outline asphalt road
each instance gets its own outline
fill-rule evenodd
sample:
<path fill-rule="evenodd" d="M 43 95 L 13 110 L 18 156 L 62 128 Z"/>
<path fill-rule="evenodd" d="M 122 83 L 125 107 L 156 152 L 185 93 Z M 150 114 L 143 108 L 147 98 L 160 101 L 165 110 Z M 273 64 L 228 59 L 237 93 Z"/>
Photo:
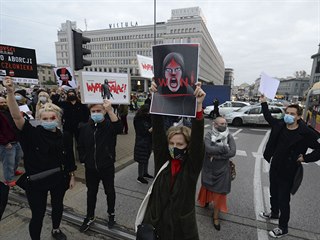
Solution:
<path fill-rule="evenodd" d="M 197 215 L 198 227 L 201 240 L 213 239 L 230 240 L 262 240 L 269 239 L 267 232 L 276 226 L 276 222 L 267 222 L 259 217 L 258 212 L 269 209 L 268 174 L 268 165 L 262 157 L 262 153 L 269 133 L 269 127 L 246 126 L 239 128 L 229 127 L 235 138 L 237 147 L 237 154 L 233 159 L 236 165 L 237 175 L 236 180 L 232 182 L 232 189 L 228 197 L 228 204 L 229 212 L 221 215 L 221 232 L 214 230 L 212 223 L 212 205 L 207 209 L 200 208 L 197 204 Z M 304 164 L 304 180 L 298 192 L 292 197 L 291 206 L 291 218 L 289 224 L 289 235 L 284 238 L 289 240 L 304 239 L 320 239 L 320 230 L 319 226 L 320 213 L 319 204 L 320 194 L 318 181 L 320 168 L 319 163 Z M 117 196 L 116 204 L 117 224 L 116 231 L 124 230 L 133 234 L 134 222 L 137 211 L 147 189 L 148 185 L 139 184 L 136 180 L 137 176 L 137 164 L 134 163 L 116 173 L 115 181 Z M 0 239 L 4 240 L 19 239 L 28 239 L 27 225 L 30 218 L 30 212 L 27 205 L 19 204 L 11 200 L 0 224 Z M 85 208 L 85 186 L 79 183 L 66 201 L 68 211 L 78 216 L 83 216 Z M 64 221 L 61 228 L 68 233 L 68 239 L 114 239 L 90 230 L 85 234 L 79 234 L 77 224 Z M 100 220 L 99 224 L 105 224 L 106 212 L 106 202 L 102 187 L 100 185 L 96 211 L 97 216 Z M 46 215 L 43 231 L 43 239 L 50 239 L 50 219 Z M 206 119 L 205 132 L 210 131 L 210 120 Z M 153 173 L 153 155 L 150 160 L 150 173 Z M 198 190 L 201 184 L 198 183 Z"/>

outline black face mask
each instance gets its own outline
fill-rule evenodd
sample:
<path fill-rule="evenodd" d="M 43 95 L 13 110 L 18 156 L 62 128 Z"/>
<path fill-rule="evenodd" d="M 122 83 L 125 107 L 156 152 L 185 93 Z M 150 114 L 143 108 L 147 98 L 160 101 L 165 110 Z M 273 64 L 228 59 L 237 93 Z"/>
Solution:
<path fill-rule="evenodd" d="M 8 109 L 8 106 L 6 105 L 1 105 L 0 108 L 0 110 L 4 111 Z"/>
<path fill-rule="evenodd" d="M 222 132 L 226 131 L 227 127 L 228 126 L 219 126 L 215 128 L 220 132 Z"/>
<path fill-rule="evenodd" d="M 74 95 L 68 95 L 67 98 L 68 101 L 73 101 L 77 100 L 77 97 Z"/>
<path fill-rule="evenodd" d="M 187 152 L 186 148 L 182 149 L 181 149 L 174 147 L 169 147 L 168 150 L 169 148 L 169 152 L 172 159 L 173 159 L 182 160 L 180 161 L 184 160 L 185 157 Z"/>

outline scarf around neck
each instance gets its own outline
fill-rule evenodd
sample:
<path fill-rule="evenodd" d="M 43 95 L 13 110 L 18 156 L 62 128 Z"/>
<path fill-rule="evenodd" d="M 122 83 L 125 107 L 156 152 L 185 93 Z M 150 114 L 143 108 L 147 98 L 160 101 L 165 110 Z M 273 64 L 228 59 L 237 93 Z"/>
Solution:
<path fill-rule="evenodd" d="M 215 143 L 219 145 L 219 144 L 224 145 L 228 145 L 228 141 L 229 129 L 227 128 L 224 132 L 220 132 L 216 130 L 213 126 L 211 133 L 211 142 Z"/>

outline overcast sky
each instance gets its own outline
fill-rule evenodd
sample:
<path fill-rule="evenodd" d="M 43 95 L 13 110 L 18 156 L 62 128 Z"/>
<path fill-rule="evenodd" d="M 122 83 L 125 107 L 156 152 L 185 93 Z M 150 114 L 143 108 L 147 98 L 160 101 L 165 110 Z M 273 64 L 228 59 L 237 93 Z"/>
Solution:
<path fill-rule="evenodd" d="M 268 76 L 280 77 L 292 76 L 296 70 L 304 70 L 310 75 L 312 63 L 310 56 L 318 52 L 320 40 L 320 0 L 256 0 L 252 1 L 234 0 L 211 0 L 207 1 L 197 0 L 157 0 L 157 21 L 167 21 L 171 15 L 171 9 L 200 6 L 207 22 L 207 27 L 224 61 L 226 67 L 234 69 L 235 79 L 235 86 L 245 82 L 253 83 L 263 70 Z M 57 39 L 57 31 L 61 24 L 67 20 L 76 21 L 79 29 L 85 30 L 85 18 L 87 22 L 87 29 L 91 30 L 109 28 L 110 23 L 137 21 L 139 25 L 153 24 L 153 0 L 65 0 L 61 1 L 55 0 L 0 0 L 0 43 L 4 44 L 35 49 L 38 63 L 49 63 L 56 64 L 55 47 L 54 43 Z"/>

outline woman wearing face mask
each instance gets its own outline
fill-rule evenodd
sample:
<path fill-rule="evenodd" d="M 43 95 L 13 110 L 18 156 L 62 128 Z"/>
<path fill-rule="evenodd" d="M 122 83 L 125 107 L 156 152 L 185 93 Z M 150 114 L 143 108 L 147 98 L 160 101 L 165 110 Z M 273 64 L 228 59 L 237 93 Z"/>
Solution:
<path fill-rule="evenodd" d="M 17 102 L 18 106 L 22 106 L 24 105 L 28 107 L 30 111 L 26 112 L 22 112 L 21 110 L 21 113 L 26 120 L 30 120 L 32 117 L 34 113 L 34 109 L 30 101 L 30 98 L 27 97 L 27 93 L 25 89 L 19 89 L 21 90 L 16 90 L 14 94 L 16 102 Z M 29 104 L 28 102 L 29 99 Z"/>
<path fill-rule="evenodd" d="M 164 164 L 169 160 L 169 163 L 159 175 L 154 183 L 143 221 L 146 224 L 152 224 L 156 229 L 160 239 L 172 240 L 177 239 L 182 240 L 186 239 L 191 240 L 199 240 L 195 211 L 195 194 L 197 181 L 202 165 L 204 154 L 203 136 L 204 130 L 204 122 L 202 112 L 202 103 L 206 93 L 201 89 L 201 85 L 199 82 L 194 92 L 197 103 L 197 113 L 192 122 L 192 129 L 185 126 L 178 126 L 169 128 L 166 135 L 164 129 L 162 116 L 156 115 L 152 115 L 153 133 L 153 144 L 155 167 L 156 174 Z M 152 82 L 151 91 L 155 92 L 157 89 L 156 83 Z"/>
<path fill-rule="evenodd" d="M 35 118 L 37 120 L 39 120 L 39 112 L 40 108 L 44 106 L 44 104 L 48 103 L 52 103 L 51 99 L 50 98 L 48 93 L 44 91 L 41 91 L 38 95 L 38 101 L 36 105 L 36 109 Z"/>
<path fill-rule="evenodd" d="M 214 206 L 213 219 L 213 224 L 215 229 L 219 231 L 221 227 L 219 221 L 219 212 L 221 211 L 225 213 L 227 212 L 227 195 L 231 189 L 231 174 L 229 160 L 232 157 L 236 155 L 236 145 L 233 137 L 229 132 L 226 120 L 222 117 L 217 117 L 214 121 L 212 131 L 207 133 L 205 137 L 205 155 L 203 164 L 201 181 L 202 185 L 198 197 L 198 199 L 200 206 L 205 207 L 212 201 Z"/>
<path fill-rule="evenodd" d="M 63 200 L 66 189 L 74 187 L 74 171 L 76 168 L 72 151 L 72 146 L 70 136 L 61 133 L 58 127 L 61 117 L 61 112 L 60 108 L 53 104 L 47 103 L 39 110 L 39 117 L 41 124 L 34 128 L 30 123 L 21 116 L 14 94 L 14 85 L 10 77 L 5 77 L 4 84 L 8 92 L 7 103 L 16 126 L 20 130 L 21 144 L 24 154 L 24 165 L 26 172 L 27 179 L 25 189 L 32 216 L 29 226 L 29 231 L 31 239 L 36 240 L 40 239 L 43 220 L 46 209 L 48 193 L 50 190 L 52 210 L 52 237 L 56 239 L 66 239 L 65 235 L 59 228 L 63 211 Z"/>

